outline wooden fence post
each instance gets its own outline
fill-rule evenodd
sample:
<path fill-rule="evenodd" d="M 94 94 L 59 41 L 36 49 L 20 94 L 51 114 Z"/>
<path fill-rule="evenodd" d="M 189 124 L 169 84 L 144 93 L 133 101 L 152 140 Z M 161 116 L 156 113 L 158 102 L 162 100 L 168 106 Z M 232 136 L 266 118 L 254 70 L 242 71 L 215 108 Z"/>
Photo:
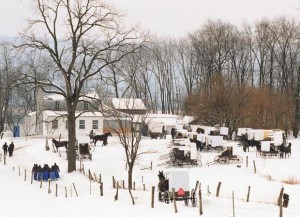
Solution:
<path fill-rule="evenodd" d="M 199 190 L 199 212 L 201 216 L 203 213 L 202 200 L 202 196 L 201 187 Z"/>
<path fill-rule="evenodd" d="M 232 196 L 233 210 L 233 217 L 235 217 L 235 212 L 234 199 L 234 192 L 232 190 Z"/>
<path fill-rule="evenodd" d="M 67 187 L 65 185 L 65 196 L 67 199 Z"/>
<path fill-rule="evenodd" d="M 195 184 L 194 192 L 197 192 L 198 184 L 199 186 L 199 181 L 196 181 L 196 186 Z"/>
<path fill-rule="evenodd" d="M 51 192 L 51 187 L 50 189 L 51 185 L 51 181 L 49 179 L 48 184 L 48 194 L 52 193 Z"/>
<path fill-rule="evenodd" d="M 125 189 L 125 182 L 126 181 L 122 180 L 122 188 Z"/>
<path fill-rule="evenodd" d="M 115 180 L 114 176 L 112 176 L 113 188 L 115 188 Z"/>
<path fill-rule="evenodd" d="M 92 180 L 90 178 L 90 196 L 91 194 L 91 190 L 92 186 L 91 188 L 92 183 L 91 185 Z"/>
<path fill-rule="evenodd" d="M 151 163 L 150 170 L 152 170 L 152 160 Z"/>
<path fill-rule="evenodd" d="M 100 173 L 99 175 L 99 183 L 103 182 L 102 181 L 102 177 Z"/>
<path fill-rule="evenodd" d="M 248 188 L 247 198 L 246 202 L 249 202 L 250 194 L 251 187 L 249 185 Z"/>
<path fill-rule="evenodd" d="M 279 215 L 279 217 L 283 217 L 283 213 L 282 204 L 283 206 L 282 202 L 282 198 L 281 196 L 280 202 Z"/>
<path fill-rule="evenodd" d="M 24 177 L 24 181 L 26 181 L 26 168 L 25 170 L 24 173 L 25 171 Z"/>
<path fill-rule="evenodd" d="M 145 192 L 145 184 L 143 184 L 143 189 Z"/>
<path fill-rule="evenodd" d="M 255 160 L 253 160 L 254 168 L 254 173 L 256 173 L 256 167 Z"/>
<path fill-rule="evenodd" d="M 282 200 L 284 189 L 282 186 L 278 199 L 278 205 L 279 207 L 282 203 Z"/>
<path fill-rule="evenodd" d="M 56 182 L 55 193 L 55 197 L 59 196 L 58 195 L 58 184 Z"/>
<path fill-rule="evenodd" d="M 175 198 L 175 188 L 172 188 L 172 193 L 174 205 L 175 214 L 176 213 L 178 212 Z"/>
<path fill-rule="evenodd" d="M 216 193 L 216 197 L 219 197 L 220 189 L 221 185 L 221 181 L 220 183 L 219 181 Z"/>
<path fill-rule="evenodd" d="M 133 182 L 133 190 L 135 190 L 135 182 Z"/>
<path fill-rule="evenodd" d="M 154 196 L 155 190 L 155 186 L 152 186 L 151 200 L 151 208 L 154 208 Z"/>
<path fill-rule="evenodd" d="M 21 175 L 20 170 L 20 166 L 18 166 L 19 177 Z"/>
<path fill-rule="evenodd" d="M 31 184 L 33 184 L 33 178 L 34 174 L 32 172 L 31 174 Z"/>
<path fill-rule="evenodd" d="M 248 167 L 248 156 L 246 156 L 246 167 Z"/>
<path fill-rule="evenodd" d="M 116 189 L 117 187 L 115 198 L 114 196 L 115 201 L 118 200 L 118 194 L 119 184 L 117 180 L 117 184 Z"/>
<path fill-rule="evenodd" d="M 103 196 L 103 182 L 101 182 L 100 185 L 100 196 Z"/>
<path fill-rule="evenodd" d="M 78 198 L 78 195 L 74 182 L 73 185 L 75 192 L 75 193 Z"/>

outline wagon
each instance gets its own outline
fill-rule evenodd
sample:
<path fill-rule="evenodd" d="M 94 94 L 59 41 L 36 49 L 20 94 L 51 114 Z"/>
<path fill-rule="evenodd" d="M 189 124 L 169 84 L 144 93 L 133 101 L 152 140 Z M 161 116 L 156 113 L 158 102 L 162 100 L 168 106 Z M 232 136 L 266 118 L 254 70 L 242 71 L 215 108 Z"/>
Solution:
<path fill-rule="evenodd" d="M 90 144 L 90 140 L 87 136 L 86 138 L 80 138 L 77 140 L 76 151 L 76 156 L 77 160 L 88 159 L 92 160 L 92 153 L 95 147 Z"/>
<path fill-rule="evenodd" d="M 199 155 L 197 151 L 196 145 L 197 144 L 186 141 L 183 143 L 179 143 L 175 144 L 173 148 L 171 149 L 170 154 L 171 163 L 175 166 L 192 165 L 200 165 L 201 167 L 201 160 Z"/>
<path fill-rule="evenodd" d="M 214 161 L 207 163 L 209 165 L 217 163 L 222 164 L 237 163 L 241 163 L 243 162 L 243 158 L 241 156 L 234 154 L 233 153 L 233 148 L 232 146 L 228 146 L 226 151 L 222 152 L 222 154 L 220 155 L 216 155 L 214 159 Z"/>
<path fill-rule="evenodd" d="M 279 146 L 275 146 L 273 142 L 274 141 L 261 141 L 260 144 L 260 150 L 257 150 L 256 155 L 257 157 L 268 158 L 280 157 L 281 153 L 279 149 Z"/>
<path fill-rule="evenodd" d="M 197 203 L 196 190 L 194 189 L 190 190 L 189 185 L 189 174 L 187 170 L 173 170 L 168 172 L 169 176 L 169 179 L 164 179 L 159 181 L 161 185 L 161 182 L 168 182 L 168 187 L 167 189 L 161 188 L 159 187 L 160 192 L 159 193 L 159 201 L 167 203 L 172 202 L 174 201 L 172 200 L 180 201 L 184 201 L 185 206 L 188 206 L 190 200 L 193 207 L 195 207 Z M 174 189 L 174 193 L 173 195 L 173 191 Z"/>

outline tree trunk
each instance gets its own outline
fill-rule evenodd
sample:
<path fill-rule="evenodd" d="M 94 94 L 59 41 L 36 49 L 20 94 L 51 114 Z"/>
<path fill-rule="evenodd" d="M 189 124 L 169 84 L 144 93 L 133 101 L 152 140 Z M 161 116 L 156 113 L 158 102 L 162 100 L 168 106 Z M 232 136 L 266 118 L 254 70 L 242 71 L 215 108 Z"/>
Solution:
<path fill-rule="evenodd" d="M 68 163 L 68 172 L 76 171 L 76 152 L 75 148 L 76 138 L 76 123 L 75 112 L 75 108 L 71 108 L 69 109 L 68 110 L 68 149 L 67 153 Z"/>
<path fill-rule="evenodd" d="M 133 169 L 133 165 L 131 164 L 127 164 L 129 165 L 128 168 L 129 166 L 128 173 L 128 188 L 129 192 L 132 202 L 133 205 L 135 205 L 135 201 L 133 196 L 132 194 L 132 190 L 131 192 L 132 188 L 133 181 L 132 179 Z"/>
<path fill-rule="evenodd" d="M 128 188 L 131 189 L 132 189 L 133 180 L 132 179 L 133 169 L 133 165 L 130 163 L 128 163 Z"/>

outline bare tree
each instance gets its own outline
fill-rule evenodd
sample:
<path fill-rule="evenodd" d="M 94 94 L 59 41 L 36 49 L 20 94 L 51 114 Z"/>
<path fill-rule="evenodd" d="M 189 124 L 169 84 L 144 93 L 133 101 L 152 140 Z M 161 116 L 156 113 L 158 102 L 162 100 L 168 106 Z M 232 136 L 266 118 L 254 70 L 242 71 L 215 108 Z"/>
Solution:
<path fill-rule="evenodd" d="M 18 47 L 26 49 L 27 52 L 42 52 L 50 58 L 52 63 L 50 71 L 51 77 L 45 80 L 37 80 L 32 76 L 24 75 L 24 77 L 42 88 L 44 92 L 49 93 L 58 94 L 64 97 L 67 105 L 68 133 L 69 146 L 68 151 L 68 172 L 76 171 L 76 159 L 75 146 L 76 136 L 75 113 L 77 105 L 85 94 L 83 90 L 86 83 L 94 78 L 97 74 L 102 73 L 108 66 L 119 61 L 125 56 L 139 48 L 142 42 L 142 38 L 137 33 L 135 28 L 131 29 L 125 29 L 122 25 L 122 15 L 114 8 L 110 5 L 98 0 L 34 0 L 37 13 L 37 18 L 33 20 L 29 21 L 29 27 L 21 36 L 22 40 Z M 117 51 L 117 55 L 111 59 L 107 58 L 107 52 Z M 130 51 L 128 48 L 128 44 L 135 44 Z"/>
<path fill-rule="evenodd" d="M 132 200 L 133 206 L 135 203 L 134 198 L 132 193 L 133 181 L 133 175 L 134 167 L 136 163 L 139 156 L 144 154 L 141 148 L 141 144 L 143 129 L 145 126 L 145 121 L 146 115 L 140 114 L 133 114 L 121 112 L 120 110 L 113 110 L 110 109 L 105 111 L 104 113 L 107 119 L 106 123 L 111 130 L 117 135 L 123 148 L 124 148 L 126 161 L 128 168 L 128 189 Z M 138 108 L 141 106 L 136 102 L 135 98 L 128 98 L 123 100 L 123 109 L 127 109 Z"/>
<path fill-rule="evenodd" d="M 11 106 L 11 103 L 13 99 L 13 91 L 17 88 L 16 84 L 19 78 L 21 68 L 21 64 L 18 64 L 18 58 L 14 55 L 11 44 L 7 43 L 1 43 L 0 46 L 0 133 L 4 130 L 5 123 L 8 123 L 12 116 L 19 113 L 16 111 L 10 110 Z"/>

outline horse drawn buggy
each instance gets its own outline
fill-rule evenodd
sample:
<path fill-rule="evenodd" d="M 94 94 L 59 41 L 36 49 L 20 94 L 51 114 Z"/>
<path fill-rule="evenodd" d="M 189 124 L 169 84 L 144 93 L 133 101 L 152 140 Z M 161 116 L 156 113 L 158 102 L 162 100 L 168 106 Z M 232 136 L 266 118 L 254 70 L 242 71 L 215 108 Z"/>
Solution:
<path fill-rule="evenodd" d="M 189 140 L 182 140 L 176 142 L 170 152 L 170 157 L 171 161 L 174 166 L 193 165 L 200 165 L 200 167 L 202 163 L 201 162 L 200 156 L 197 151 L 196 145 L 195 143 L 191 143 Z"/>
<path fill-rule="evenodd" d="M 82 137 L 84 138 L 80 138 L 77 140 L 76 149 L 76 156 L 77 160 L 88 159 L 92 160 L 92 153 L 94 150 L 94 146 L 90 144 L 90 139 L 87 137 Z"/>
<path fill-rule="evenodd" d="M 273 141 L 261 141 L 260 144 L 260 148 L 261 149 L 257 150 L 256 155 L 257 157 L 268 158 L 274 158 L 279 157 L 281 158 L 286 157 L 291 155 L 291 144 L 290 142 L 287 146 L 284 142 L 280 145 L 275 145 Z"/>
<path fill-rule="evenodd" d="M 190 190 L 189 185 L 189 174 L 187 170 L 174 170 L 168 172 L 169 176 L 169 179 L 166 178 L 163 172 L 164 171 L 159 171 L 158 178 L 159 176 L 159 182 L 158 187 L 159 191 L 158 198 L 160 202 L 164 202 L 168 204 L 174 200 L 179 201 L 184 201 L 185 205 L 188 206 L 190 200 L 192 205 L 195 208 L 197 201 L 196 193 L 195 189 Z M 173 191 L 174 189 L 174 193 L 173 195 Z"/>
<path fill-rule="evenodd" d="M 234 148 L 232 146 L 228 146 L 226 151 L 222 152 L 220 155 L 216 155 L 214 159 L 214 161 L 207 163 L 207 165 L 211 165 L 216 163 L 223 164 L 237 163 L 239 164 L 243 162 L 243 158 L 240 156 L 236 154 L 234 154 Z"/>

